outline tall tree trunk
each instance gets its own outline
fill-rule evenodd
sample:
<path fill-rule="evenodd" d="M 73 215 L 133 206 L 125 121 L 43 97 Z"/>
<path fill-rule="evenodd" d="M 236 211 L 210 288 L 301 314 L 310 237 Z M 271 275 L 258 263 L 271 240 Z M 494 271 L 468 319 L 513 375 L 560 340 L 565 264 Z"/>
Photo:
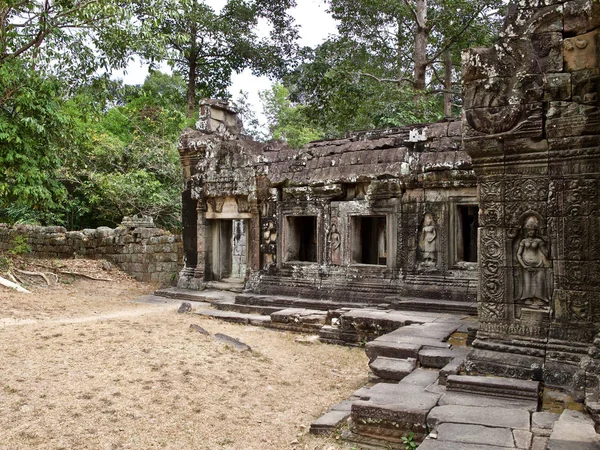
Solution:
<path fill-rule="evenodd" d="M 194 118 L 196 110 L 196 76 L 197 66 L 195 58 L 192 57 L 189 61 L 189 72 L 188 77 L 187 96 L 188 118 Z"/>
<path fill-rule="evenodd" d="M 445 76 L 444 85 L 445 90 L 444 97 L 444 114 L 447 118 L 452 116 L 452 102 L 453 98 L 452 91 L 452 75 L 453 67 L 451 53 L 449 49 L 446 49 L 444 53 Z"/>
<path fill-rule="evenodd" d="M 197 31 L 196 25 L 192 24 L 190 28 L 190 52 L 188 62 L 188 75 L 187 96 L 188 118 L 194 118 L 196 111 L 196 87 L 197 65 L 198 48 L 196 39 Z"/>
<path fill-rule="evenodd" d="M 414 78 L 413 87 L 418 91 L 424 91 L 426 84 L 427 52 L 427 48 L 429 29 L 427 22 L 427 0 L 416 0 L 416 31 L 414 41 Z"/>

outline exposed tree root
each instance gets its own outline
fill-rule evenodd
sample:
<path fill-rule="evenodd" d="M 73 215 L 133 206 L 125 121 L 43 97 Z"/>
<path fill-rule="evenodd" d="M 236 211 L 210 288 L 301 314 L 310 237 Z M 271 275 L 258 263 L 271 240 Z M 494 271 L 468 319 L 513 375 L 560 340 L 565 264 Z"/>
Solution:
<path fill-rule="evenodd" d="M 89 279 L 96 281 L 104 281 L 109 282 L 113 281 L 112 279 L 104 278 L 99 278 L 95 277 L 85 274 L 77 272 L 69 271 L 62 271 L 62 269 L 59 273 L 68 275 L 77 276 Z"/>
<path fill-rule="evenodd" d="M 2 285 L 13 289 L 19 292 L 24 293 L 31 294 L 31 292 L 24 288 L 20 285 L 19 284 L 6 279 L 2 277 L 0 277 L 0 285 Z"/>

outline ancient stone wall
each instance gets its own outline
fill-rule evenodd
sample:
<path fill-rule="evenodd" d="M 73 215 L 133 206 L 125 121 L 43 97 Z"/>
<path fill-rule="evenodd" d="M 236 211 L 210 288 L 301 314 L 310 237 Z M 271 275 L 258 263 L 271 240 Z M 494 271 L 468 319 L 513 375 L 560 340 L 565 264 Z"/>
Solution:
<path fill-rule="evenodd" d="M 27 225 L 19 225 L 12 227 L 0 223 L 0 251 L 7 251 L 14 247 L 16 237 L 20 236 L 30 247 L 33 255 L 42 258 L 70 258 L 78 256 L 94 259 L 105 259 L 115 264 L 121 269 L 140 281 L 150 282 L 171 283 L 180 269 L 183 256 L 181 238 L 158 228 L 129 227 L 86 229 L 82 231 L 68 231 L 62 227 L 43 227 Z"/>

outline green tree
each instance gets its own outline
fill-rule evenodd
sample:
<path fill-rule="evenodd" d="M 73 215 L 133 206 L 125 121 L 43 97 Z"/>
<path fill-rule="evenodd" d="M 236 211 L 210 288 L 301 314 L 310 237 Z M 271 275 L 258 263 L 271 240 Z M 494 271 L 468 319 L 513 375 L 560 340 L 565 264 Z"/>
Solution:
<path fill-rule="evenodd" d="M 502 2 L 498 0 L 418 0 L 368 1 L 328 0 L 330 11 L 338 21 L 339 35 L 330 39 L 313 51 L 306 51 L 304 61 L 286 81 L 293 100 L 309 105 L 311 117 L 315 122 L 328 124 L 332 135 L 338 135 L 351 128 L 366 128 L 404 124 L 410 121 L 430 121 L 452 113 L 450 106 L 460 101 L 459 78 L 460 50 L 470 46 L 487 45 L 496 34 L 498 22 L 497 10 Z"/>
<path fill-rule="evenodd" d="M 289 98 L 289 92 L 286 87 L 279 83 L 275 83 L 270 90 L 263 91 L 259 94 L 267 121 L 269 129 L 269 137 L 272 139 L 278 139 L 285 140 L 293 148 L 299 148 L 308 142 L 320 139 L 323 132 L 311 124 L 305 113 L 306 106 L 297 105 L 293 105 Z"/>
<path fill-rule="evenodd" d="M 295 51 L 297 31 L 287 10 L 296 4 L 294 0 L 229 0 L 221 10 L 217 11 L 203 1 L 193 0 L 150 0 L 139 3 L 138 17 L 142 25 L 142 42 L 146 42 L 141 52 L 149 61 L 166 61 L 186 78 L 188 117 L 194 117 L 197 106 L 197 96 L 228 97 L 226 90 L 230 84 L 233 73 L 250 67 L 254 73 L 281 76 Z M 258 23 L 269 26 L 269 35 L 264 37 L 258 35 Z"/>

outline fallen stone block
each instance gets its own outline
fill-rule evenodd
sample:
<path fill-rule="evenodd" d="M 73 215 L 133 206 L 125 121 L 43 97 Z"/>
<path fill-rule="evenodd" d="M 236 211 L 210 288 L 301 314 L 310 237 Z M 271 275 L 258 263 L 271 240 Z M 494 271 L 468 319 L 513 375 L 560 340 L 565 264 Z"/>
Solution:
<path fill-rule="evenodd" d="M 251 351 L 251 347 L 235 338 L 229 336 L 221 333 L 217 333 L 213 336 L 215 340 L 224 344 L 228 345 L 232 347 L 236 350 L 241 352 L 246 351 Z"/>
<path fill-rule="evenodd" d="M 190 312 L 192 310 L 192 306 L 191 303 L 187 302 L 182 302 L 177 312 L 177 313 L 182 314 Z"/>
<path fill-rule="evenodd" d="M 210 334 L 209 332 L 204 329 L 200 326 L 196 324 L 191 324 L 189 328 L 190 331 L 195 331 L 203 335 L 205 335 L 209 336 Z"/>

